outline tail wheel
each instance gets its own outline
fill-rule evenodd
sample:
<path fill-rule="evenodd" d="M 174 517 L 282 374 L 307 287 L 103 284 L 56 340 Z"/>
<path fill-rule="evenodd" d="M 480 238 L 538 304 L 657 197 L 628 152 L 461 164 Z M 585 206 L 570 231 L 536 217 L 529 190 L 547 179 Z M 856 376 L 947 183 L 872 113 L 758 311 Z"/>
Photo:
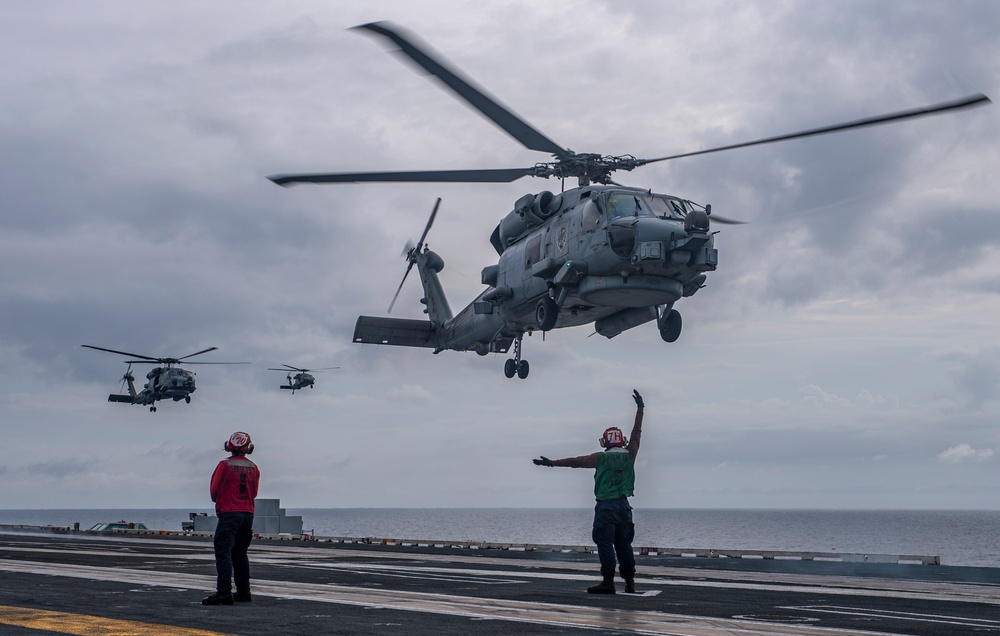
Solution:
<path fill-rule="evenodd" d="M 555 302 L 550 296 L 546 295 L 541 298 L 536 307 L 536 323 L 539 330 L 544 331 L 550 331 L 555 325 L 558 318 L 558 309 Z"/>
<path fill-rule="evenodd" d="M 514 359 L 507 359 L 505 363 L 504 370 L 504 375 L 508 378 L 513 378 L 516 373 L 518 369 L 518 365 Z"/>

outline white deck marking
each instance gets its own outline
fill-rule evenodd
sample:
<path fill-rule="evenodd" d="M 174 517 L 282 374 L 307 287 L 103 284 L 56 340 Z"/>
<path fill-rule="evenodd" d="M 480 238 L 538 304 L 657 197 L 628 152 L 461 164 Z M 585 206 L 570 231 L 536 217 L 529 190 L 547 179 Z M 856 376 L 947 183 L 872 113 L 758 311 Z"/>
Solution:
<path fill-rule="evenodd" d="M 485 619 L 668 636 L 720 636 L 738 634 L 752 634 L 756 636 L 869 636 L 877 632 L 814 627 L 800 624 L 790 625 L 749 620 L 717 619 L 649 611 L 613 610 L 575 605 L 480 598 L 456 595 L 384 590 L 357 587 L 262 580 L 254 580 L 254 595 L 386 609 L 441 614 L 476 619 Z M 215 576 L 117 568 L 0 560 L 0 571 L 47 575 L 134 584 L 205 590 L 214 590 Z"/>
<path fill-rule="evenodd" d="M 952 601 L 969 601 L 968 595 L 963 592 L 961 596 L 939 592 L 936 586 L 920 592 L 892 589 L 882 590 L 869 588 L 861 589 L 836 586 L 747 583 L 728 581 L 712 581 L 685 579 L 669 579 L 636 577 L 636 586 L 672 586 L 738 589 L 787 593 L 824 594 L 830 595 Z M 543 572 L 449 568 L 425 566 L 407 566 L 361 563 L 325 563 L 298 564 L 298 566 L 325 569 L 379 572 L 449 573 L 476 576 L 514 576 L 522 578 L 558 580 L 594 581 L 595 575 Z M 991 595 L 977 598 L 975 602 L 1000 605 L 1000 598 Z M 876 582 L 868 579 L 869 586 Z"/>
<path fill-rule="evenodd" d="M 979 631 L 1000 631 L 1000 620 L 986 619 L 978 619 L 960 616 L 905 612 L 867 608 L 859 608 L 835 606 L 815 605 L 813 606 L 782 606 L 781 609 L 810 612 L 887 619 L 916 622 L 924 622 L 949 625 L 975 627 Z"/>

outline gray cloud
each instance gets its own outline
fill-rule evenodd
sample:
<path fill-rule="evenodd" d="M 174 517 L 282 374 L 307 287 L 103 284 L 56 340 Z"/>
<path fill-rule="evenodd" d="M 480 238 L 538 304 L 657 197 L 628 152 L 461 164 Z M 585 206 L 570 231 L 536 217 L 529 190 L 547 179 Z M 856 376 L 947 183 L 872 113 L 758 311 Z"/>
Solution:
<path fill-rule="evenodd" d="M 47 477 L 62 478 L 83 475 L 93 470 L 92 466 L 85 462 L 77 460 L 50 460 L 48 461 L 35 463 L 24 466 L 23 470 L 28 473 Z"/>
<path fill-rule="evenodd" d="M 532 378 L 512 382 L 501 377 L 503 358 L 352 345 L 357 315 L 383 315 L 405 269 L 399 250 L 419 234 L 436 196 L 445 200 L 428 242 L 448 263 L 441 276 L 456 311 L 481 290 L 479 270 L 495 261 L 488 234 L 521 194 L 560 187 L 553 181 L 474 185 L 361 185 L 280 189 L 263 177 L 283 172 L 528 166 L 542 160 L 384 51 L 385 47 L 345 28 L 375 19 L 391 19 L 410 28 L 546 134 L 576 151 L 654 157 L 720 145 L 936 102 L 979 91 L 998 96 L 1000 6 L 990 1 L 887 3 L 583 2 L 570 20 L 537 2 L 475 8 L 450 0 L 351 7 L 308 2 L 279 10 L 261 1 L 232 8 L 180 2 L 167 9 L 109 0 L 95 4 L 17 5 L 0 18 L 0 55 L 20 61 L 0 75 L 0 414 L 8 425 L 0 465 L 8 482 L 0 506 L 205 506 L 206 481 L 231 430 L 251 431 L 269 491 L 289 505 L 550 505 L 588 499 L 577 478 L 541 479 L 526 460 L 535 455 L 591 452 L 603 427 L 630 424 L 632 387 L 648 396 L 642 477 L 651 485 L 637 505 L 735 505 L 788 506 L 846 506 L 867 491 L 866 505 L 952 506 L 951 493 L 970 506 L 993 506 L 982 485 L 989 462 L 964 461 L 961 472 L 937 459 L 945 448 L 996 449 L 997 316 L 996 106 L 852 133 L 660 163 L 618 176 L 620 181 L 712 204 L 717 213 L 752 222 L 719 232 L 720 266 L 697 296 L 677 303 L 686 323 L 681 341 L 667 346 L 649 324 L 606 341 L 587 327 L 525 339 Z M 155 356 L 177 356 L 217 345 L 203 360 L 250 360 L 252 367 L 200 366 L 193 404 L 164 404 L 157 413 L 104 401 L 125 372 L 121 357 L 79 348 L 84 343 Z M 316 389 L 290 396 L 267 366 L 342 366 L 318 378 Z M 420 287 L 411 276 L 393 315 L 421 319 Z M 53 480 L 94 473 L 95 487 L 66 493 Z M 52 438 L 72 446 L 74 458 L 64 463 L 49 455 Z M 339 483 L 345 464 L 366 490 L 354 493 Z M 462 461 L 427 464 L 442 454 Z"/>

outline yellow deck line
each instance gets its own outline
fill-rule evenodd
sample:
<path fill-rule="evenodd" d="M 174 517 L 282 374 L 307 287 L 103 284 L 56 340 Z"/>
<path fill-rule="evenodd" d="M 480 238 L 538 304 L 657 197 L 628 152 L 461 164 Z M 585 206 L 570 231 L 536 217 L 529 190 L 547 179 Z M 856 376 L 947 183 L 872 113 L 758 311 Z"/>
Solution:
<path fill-rule="evenodd" d="M 52 611 L 31 608 L 0 605 L 0 624 L 47 631 L 78 636 L 228 636 L 223 633 L 176 626 L 112 619 L 103 617 Z"/>

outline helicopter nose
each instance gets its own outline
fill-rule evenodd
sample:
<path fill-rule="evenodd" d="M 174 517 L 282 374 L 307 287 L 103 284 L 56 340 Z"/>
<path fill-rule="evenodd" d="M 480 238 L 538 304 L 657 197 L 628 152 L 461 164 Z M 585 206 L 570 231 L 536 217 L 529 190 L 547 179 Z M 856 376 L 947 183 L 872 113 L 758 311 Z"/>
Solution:
<path fill-rule="evenodd" d="M 679 220 L 645 217 L 638 219 L 635 225 L 637 232 L 636 241 L 640 243 L 655 241 L 663 242 L 665 245 L 669 245 L 671 241 L 675 241 L 681 239 L 685 236 L 685 232 Z"/>

